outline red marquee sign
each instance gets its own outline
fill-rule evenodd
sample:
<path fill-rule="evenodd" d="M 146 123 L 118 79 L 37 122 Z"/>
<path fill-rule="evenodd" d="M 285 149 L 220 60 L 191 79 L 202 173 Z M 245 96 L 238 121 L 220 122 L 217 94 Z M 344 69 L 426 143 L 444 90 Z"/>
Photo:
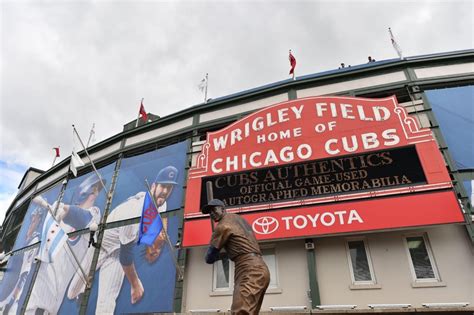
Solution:
<path fill-rule="evenodd" d="M 395 97 L 380 99 L 368 99 L 345 97 L 312 97 L 284 102 L 264 108 L 218 131 L 209 134 L 195 165 L 189 171 L 185 208 L 185 225 L 184 246 L 193 246 L 207 244 L 210 225 L 199 210 L 209 197 L 220 198 L 228 205 L 228 211 L 242 213 L 254 226 L 254 231 L 258 234 L 260 225 L 272 230 L 272 222 L 278 222 L 279 228 L 274 233 L 260 234 L 260 238 L 284 238 L 443 223 L 460 222 L 462 216 L 456 199 L 452 196 L 442 203 L 434 204 L 430 201 L 436 196 L 445 196 L 439 190 L 451 189 L 452 185 L 442 157 L 429 129 L 419 129 L 415 120 L 408 116 L 404 108 L 398 105 Z M 327 226 L 321 221 L 317 230 L 309 228 L 280 230 L 285 226 L 309 224 L 319 214 L 320 220 L 351 220 L 351 224 L 345 222 L 343 230 L 333 224 Z M 382 213 L 385 217 L 388 204 L 397 204 L 398 218 L 387 225 L 374 220 Z M 429 216 L 418 214 L 427 212 L 432 206 L 443 205 L 441 221 L 430 222 Z M 331 212 L 335 205 L 344 207 L 345 214 Z M 206 239 L 201 241 L 196 235 L 196 231 L 206 232 Z M 365 217 L 360 223 L 356 217 L 363 213 Z M 427 191 L 434 195 L 426 198 Z"/>

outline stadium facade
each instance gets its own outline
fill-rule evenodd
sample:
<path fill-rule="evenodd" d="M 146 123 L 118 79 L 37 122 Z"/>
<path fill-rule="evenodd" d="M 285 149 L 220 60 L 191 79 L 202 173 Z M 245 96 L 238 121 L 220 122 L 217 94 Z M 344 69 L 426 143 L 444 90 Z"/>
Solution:
<path fill-rule="evenodd" d="M 18 193 L 8 210 L 1 234 L 2 246 L 7 255 L 3 260 L 3 278 L 0 283 L 0 306 L 4 312 L 23 314 L 43 309 L 51 313 L 119 313 L 226 312 L 230 308 L 233 288 L 233 263 L 226 260 L 208 266 L 203 259 L 212 230 L 209 218 L 198 211 L 212 196 L 224 200 L 230 212 L 239 213 L 251 224 L 258 238 L 271 273 L 271 282 L 261 310 L 267 312 L 355 312 L 359 313 L 420 311 L 427 312 L 472 312 L 474 304 L 474 228 L 472 220 L 472 183 L 474 179 L 474 114 L 474 50 L 380 61 L 286 80 L 212 100 L 138 126 L 126 125 L 124 131 L 87 149 L 103 182 L 99 181 L 84 151 L 78 153 L 86 164 L 75 178 L 69 170 L 70 158 L 45 171 L 30 168 L 21 181 Z M 157 201 L 169 239 L 158 238 L 150 245 L 136 243 L 146 186 L 145 179 L 156 190 L 159 185 L 170 188 Z M 53 214 L 69 238 L 64 244 L 48 224 Z M 89 247 L 90 225 L 94 220 L 100 224 L 95 237 L 97 245 Z M 135 302 L 133 296 L 137 278 L 145 293 Z M 132 265 L 136 278 L 127 273 Z"/>

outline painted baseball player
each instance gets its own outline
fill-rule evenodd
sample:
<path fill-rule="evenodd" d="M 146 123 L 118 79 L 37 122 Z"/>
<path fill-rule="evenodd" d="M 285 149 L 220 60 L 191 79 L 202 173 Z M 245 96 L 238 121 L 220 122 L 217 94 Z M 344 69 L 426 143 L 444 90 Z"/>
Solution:
<path fill-rule="evenodd" d="M 17 314 L 19 300 L 22 294 L 28 276 L 30 272 L 35 257 L 38 251 L 38 247 L 35 247 L 23 253 L 23 258 L 19 276 L 14 288 L 6 299 L 0 302 L 0 310 L 4 314 Z M 38 206 L 31 213 L 31 220 L 25 236 L 24 248 L 37 243 L 40 241 L 40 234 L 39 230 L 46 210 Z"/>
<path fill-rule="evenodd" d="M 100 269 L 99 276 L 99 284 L 96 310 L 96 314 L 112 314 L 115 309 L 116 301 L 121 289 L 125 275 L 131 286 L 130 299 L 132 305 L 136 303 L 144 296 L 144 288 L 135 268 L 133 253 L 133 249 L 138 239 L 139 225 L 133 224 L 105 230 L 102 242 L 96 270 Z M 167 200 L 171 194 L 175 185 L 177 185 L 178 171 L 174 166 L 167 166 L 158 173 L 150 189 L 158 207 L 158 212 L 163 212 L 167 210 Z M 106 222 L 112 222 L 140 216 L 143 206 L 146 192 L 139 192 L 112 210 Z M 146 261 L 153 264 L 158 258 L 165 241 L 164 232 L 155 239 L 153 245 L 146 247 Z M 74 299 L 84 292 L 85 286 L 75 274 L 68 291 L 68 298 Z M 163 217 L 163 226 L 167 228 L 167 219 Z M 90 249 L 87 255 L 92 255 L 94 250 Z"/>
<path fill-rule="evenodd" d="M 69 246 L 65 244 L 54 249 L 54 240 L 52 239 L 53 244 L 49 251 L 55 255 L 48 258 L 49 262 L 42 261 L 28 303 L 26 310 L 26 314 L 34 314 L 38 311 L 42 310 L 50 314 L 57 314 L 60 307 L 69 282 L 79 267 L 75 259 L 78 259 L 81 264 L 84 257 L 87 251 L 88 241 L 88 233 L 73 237 L 67 240 Z M 67 234 L 76 230 L 86 228 L 93 222 L 99 223 L 100 217 L 100 209 L 94 205 L 97 198 L 102 188 L 99 178 L 94 174 L 86 178 L 75 190 L 71 205 L 60 203 L 57 210 L 56 220 Z M 57 223 L 49 217 L 45 221 L 43 229 L 43 233 L 51 233 L 55 230 L 48 230 L 47 225 Z M 36 197 L 34 201 L 46 208 L 47 207 L 54 209 L 57 205 L 49 206 L 46 201 L 41 198 Z M 70 250 L 74 252 L 75 258 Z M 53 238 L 54 234 L 49 234 Z"/>

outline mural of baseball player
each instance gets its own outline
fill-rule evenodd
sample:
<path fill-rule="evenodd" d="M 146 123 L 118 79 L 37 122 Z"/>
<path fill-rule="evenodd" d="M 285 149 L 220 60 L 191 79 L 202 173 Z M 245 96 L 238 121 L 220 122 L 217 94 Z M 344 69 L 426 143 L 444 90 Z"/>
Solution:
<path fill-rule="evenodd" d="M 42 261 L 30 296 L 26 310 L 26 314 L 33 314 L 43 311 L 52 314 L 57 314 L 61 305 L 68 285 L 75 272 L 79 269 L 78 262 L 82 265 L 87 249 L 89 237 L 88 232 L 68 239 L 66 244 L 57 249 L 51 248 L 50 252 L 54 252 L 54 255 L 49 262 Z M 101 211 L 95 204 L 100 193 L 103 188 L 97 175 L 93 174 L 86 177 L 74 190 L 71 204 L 59 203 L 55 202 L 53 205 L 49 205 L 45 199 L 40 196 L 35 197 L 32 201 L 44 208 L 57 209 L 55 216 L 56 222 L 58 222 L 66 233 L 86 228 L 93 222 L 100 222 Z M 43 233 L 52 233 L 47 227 L 43 227 Z M 45 225 L 49 223 L 52 220 L 45 220 Z M 50 237 L 55 238 L 53 234 L 48 234 L 48 238 Z M 85 281 L 83 275 L 81 281 Z M 54 245 L 54 238 L 52 241 Z"/>
<path fill-rule="evenodd" d="M 122 287 L 124 277 L 126 277 L 130 285 L 130 303 L 135 304 L 141 300 L 145 292 L 144 287 L 135 267 L 135 258 L 134 249 L 137 245 L 139 228 L 138 223 L 105 230 L 101 245 L 101 249 L 96 267 L 99 272 L 97 301 L 95 310 L 95 314 L 112 314 L 116 307 L 116 301 Z M 160 213 L 167 211 L 167 200 L 171 195 L 175 186 L 177 185 L 178 169 L 171 165 L 163 168 L 159 171 L 150 188 L 152 194 Z M 113 222 L 141 216 L 146 193 L 138 192 L 113 209 L 108 217 L 106 222 Z M 146 246 L 145 259 L 150 264 L 154 263 L 159 257 L 165 242 L 165 236 L 163 231 L 155 240 L 151 246 Z M 68 299 L 75 299 L 86 289 L 78 274 L 75 274 L 67 293 Z M 168 227 L 168 218 L 162 218 L 164 229 Z M 88 250 L 88 255 L 93 256 L 93 249 Z"/>
<path fill-rule="evenodd" d="M 31 270 L 34 259 L 38 252 L 38 246 L 25 251 L 23 254 L 23 258 L 19 275 L 16 283 L 10 294 L 5 299 L 0 302 L 0 310 L 5 314 L 17 314 L 20 298 L 23 292 L 29 274 Z M 40 241 L 40 232 L 46 209 L 39 206 L 36 206 L 30 214 L 31 219 L 25 236 L 24 247 L 27 247 L 37 243 Z"/>

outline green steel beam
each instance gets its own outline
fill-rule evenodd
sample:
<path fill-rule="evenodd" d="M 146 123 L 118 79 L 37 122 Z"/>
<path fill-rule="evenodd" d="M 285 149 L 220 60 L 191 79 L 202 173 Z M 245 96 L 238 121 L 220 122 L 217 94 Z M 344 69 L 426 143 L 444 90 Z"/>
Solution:
<path fill-rule="evenodd" d="M 92 287 L 92 285 L 96 271 L 96 267 L 98 260 L 101 248 L 102 241 L 104 234 L 105 230 L 105 226 L 102 224 L 99 225 L 99 230 L 97 233 L 97 247 L 94 252 L 91 265 L 87 279 L 86 278 L 87 284 L 83 296 L 80 307 L 79 314 L 85 315 L 87 311 L 87 307 Z M 101 222 L 107 222 L 107 217 L 111 206 L 116 184 L 119 171 L 122 160 L 122 155 L 120 155 L 118 159 L 117 159 L 108 194 L 106 201 L 103 218 L 102 217 Z"/>
<path fill-rule="evenodd" d="M 321 302 L 318 281 L 317 276 L 315 255 L 314 244 L 312 239 L 306 239 L 305 244 L 307 252 L 307 261 L 309 281 L 310 290 L 309 292 L 309 296 L 311 303 L 311 308 L 316 310 L 316 306 L 321 305 Z M 314 248 L 308 248 L 312 246 Z"/>

